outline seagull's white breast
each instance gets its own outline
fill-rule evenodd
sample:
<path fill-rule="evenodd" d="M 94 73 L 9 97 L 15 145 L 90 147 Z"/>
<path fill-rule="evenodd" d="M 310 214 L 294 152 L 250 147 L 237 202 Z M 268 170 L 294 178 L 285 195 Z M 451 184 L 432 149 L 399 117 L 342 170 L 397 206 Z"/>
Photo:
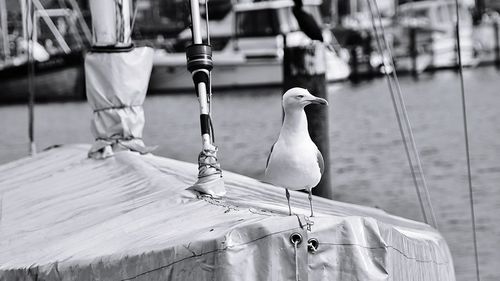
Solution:
<path fill-rule="evenodd" d="M 304 138 L 292 137 L 284 138 L 280 136 L 277 141 L 270 156 L 269 162 L 265 174 L 264 180 L 272 184 L 293 190 L 310 189 L 316 186 L 319 182 L 321 178 L 321 173 L 317 157 L 318 150 L 315 144 L 309 138 L 305 139 Z"/>

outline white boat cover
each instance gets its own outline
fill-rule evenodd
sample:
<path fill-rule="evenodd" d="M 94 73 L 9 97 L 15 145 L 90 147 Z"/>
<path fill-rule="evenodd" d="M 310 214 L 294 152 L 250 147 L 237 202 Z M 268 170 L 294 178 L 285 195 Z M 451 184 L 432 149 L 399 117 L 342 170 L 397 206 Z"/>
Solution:
<path fill-rule="evenodd" d="M 102 158 L 112 155 L 114 150 L 128 149 L 145 153 L 152 149 L 145 147 L 142 138 L 142 133 L 145 121 L 142 105 L 144 101 L 151 73 L 153 60 L 153 49 L 148 47 L 140 47 L 128 52 L 106 53 L 90 53 L 85 56 L 85 70 L 87 99 L 94 112 L 91 124 L 91 130 L 96 140 L 89 152 L 89 156 L 96 158 Z"/>
<path fill-rule="evenodd" d="M 32 158 L 25 158 L 0 167 L 0 280 L 282 280 L 405 280 L 440 281 L 455 280 L 452 261 L 447 244 L 438 232 L 427 225 L 390 215 L 381 210 L 314 197 L 316 215 L 310 232 L 305 225 L 308 208 L 307 193 L 291 192 L 293 211 L 299 215 L 289 216 L 283 189 L 271 186 L 250 178 L 227 172 L 225 178 L 228 195 L 221 201 L 198 196 L 187 189 L 196 179 L 198 169 L 196 165 L 146 154 L 127 151 L 116 152 L 114 157 L 99 160 L 87 158 L 88 145 L 72 145 L 52 149 L 41 153 Z M 295 252 L 289 238 L 295 231 L 305 238 Z M 316 253 L 309 253 L 306 241 L 311 238 L 318 238 L 319 246 Z"/>

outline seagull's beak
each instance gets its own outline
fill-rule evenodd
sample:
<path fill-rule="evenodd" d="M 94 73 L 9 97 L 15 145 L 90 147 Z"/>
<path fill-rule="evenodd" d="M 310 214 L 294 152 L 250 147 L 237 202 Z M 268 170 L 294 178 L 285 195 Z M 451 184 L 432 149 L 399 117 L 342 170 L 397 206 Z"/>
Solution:
<path fill-rule="evenodd" d="M 316 97 L 313 96 L 311 99 L 308 99 L 309 103 L 313 104 L 317 104 L 324 105 L 328 106 L 328 101 L 322 98 Z"/>

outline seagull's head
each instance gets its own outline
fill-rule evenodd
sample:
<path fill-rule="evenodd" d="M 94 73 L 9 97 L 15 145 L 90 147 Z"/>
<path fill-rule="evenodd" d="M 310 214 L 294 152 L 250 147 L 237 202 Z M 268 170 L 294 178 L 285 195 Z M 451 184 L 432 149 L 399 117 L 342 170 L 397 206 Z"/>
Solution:
<path fill-rule="evenodd" d="M 283 107 L 285 111 L 297 109 L 300 110 L 306 106 L 310 104 L 328 105 L 328 103 L 325 99 L 314 96 L 306 89 L 297 87 L 288 90 L 283 96 Z"/>

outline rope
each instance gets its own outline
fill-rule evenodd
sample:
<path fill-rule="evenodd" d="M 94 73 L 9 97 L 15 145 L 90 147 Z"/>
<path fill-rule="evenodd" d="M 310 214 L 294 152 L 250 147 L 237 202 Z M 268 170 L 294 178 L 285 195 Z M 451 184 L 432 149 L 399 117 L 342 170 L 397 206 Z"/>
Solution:
<path fill-rule="evenodd" d="M 395 84 L 397 96 L 403 117 L 413 153 L 417 163 L 418 173 L 421 180 L 426 197 L 426 201 L 430 210 L 431 225 L 437 229 L 437 223 L 431 201 L 421 162 L 411 126 L 399 81 L 395 68 L 391 50 L 387 41 L 381 18 L 379 9 L 376 1 L 373 1 L 373 7 L 371 1 L 367 0 L 370 11 L 372 23 L 378 48 L 383 61 L 384 66 L 387 71 L 389 69 L 385 60 L 384 49 L 389 53 L 390 62 L 392 70 L 393 80 L 391 80 L 391 74 L 385 71 L 386 80 L 388 85 L 400 132 L 403 142 L 411 173 L 413 181 L 417 194 L 424 221 L 429 224 L 425 207 L 416 175 L 404 128 L 394 92 L 393 83 Z M 378 29 L 373 10 L 374 8 L 378 15 L 381 32 Z M 380 33 L 382 34 L 382 40 L 380 37 Z"/>
<path fill-rule="evenodd" d="M 299 273 L 298 262 L 298 241 L 294 241 L 293 243 L 294 247 L 294 251 L 295 265 L 295 281 L 300 281 Z"/>
<path fill-rule="evenodd" d="M 456 14 L 456 32 L 457 50 L 459 71 L 461 92 L 462 109 L 463 121 L 464 132 L 465 146 L 465 150 L 467 163 L 468 183 L 470 206 L 471 217 L 473 237 L 474 251 L 475 264 L 476 270 L 476 277 L 477 281 L 480 281 L 479 259 L 477 241 L 476 220 L 474 206 L 474 202 L 472 182 L 470 150 L 468 133 L 467 112 L 465 96 L 465 91 L 462 60 L 461 51 L 461 43 L 459 29 L 460 31 L 459 16 L 459 7 L 458 0 L 455 0 Z"/>
<path fill-rule="evenodd" d="M 96 113 L 104 111 L 114 110 L 127 109 L 131 109 L 139 107 L 142 107 L 142 105 L 118 105 L 114 106 L 110 106 L 108 107 L 98 108 L 93 110 L 93 113 Z"/>

